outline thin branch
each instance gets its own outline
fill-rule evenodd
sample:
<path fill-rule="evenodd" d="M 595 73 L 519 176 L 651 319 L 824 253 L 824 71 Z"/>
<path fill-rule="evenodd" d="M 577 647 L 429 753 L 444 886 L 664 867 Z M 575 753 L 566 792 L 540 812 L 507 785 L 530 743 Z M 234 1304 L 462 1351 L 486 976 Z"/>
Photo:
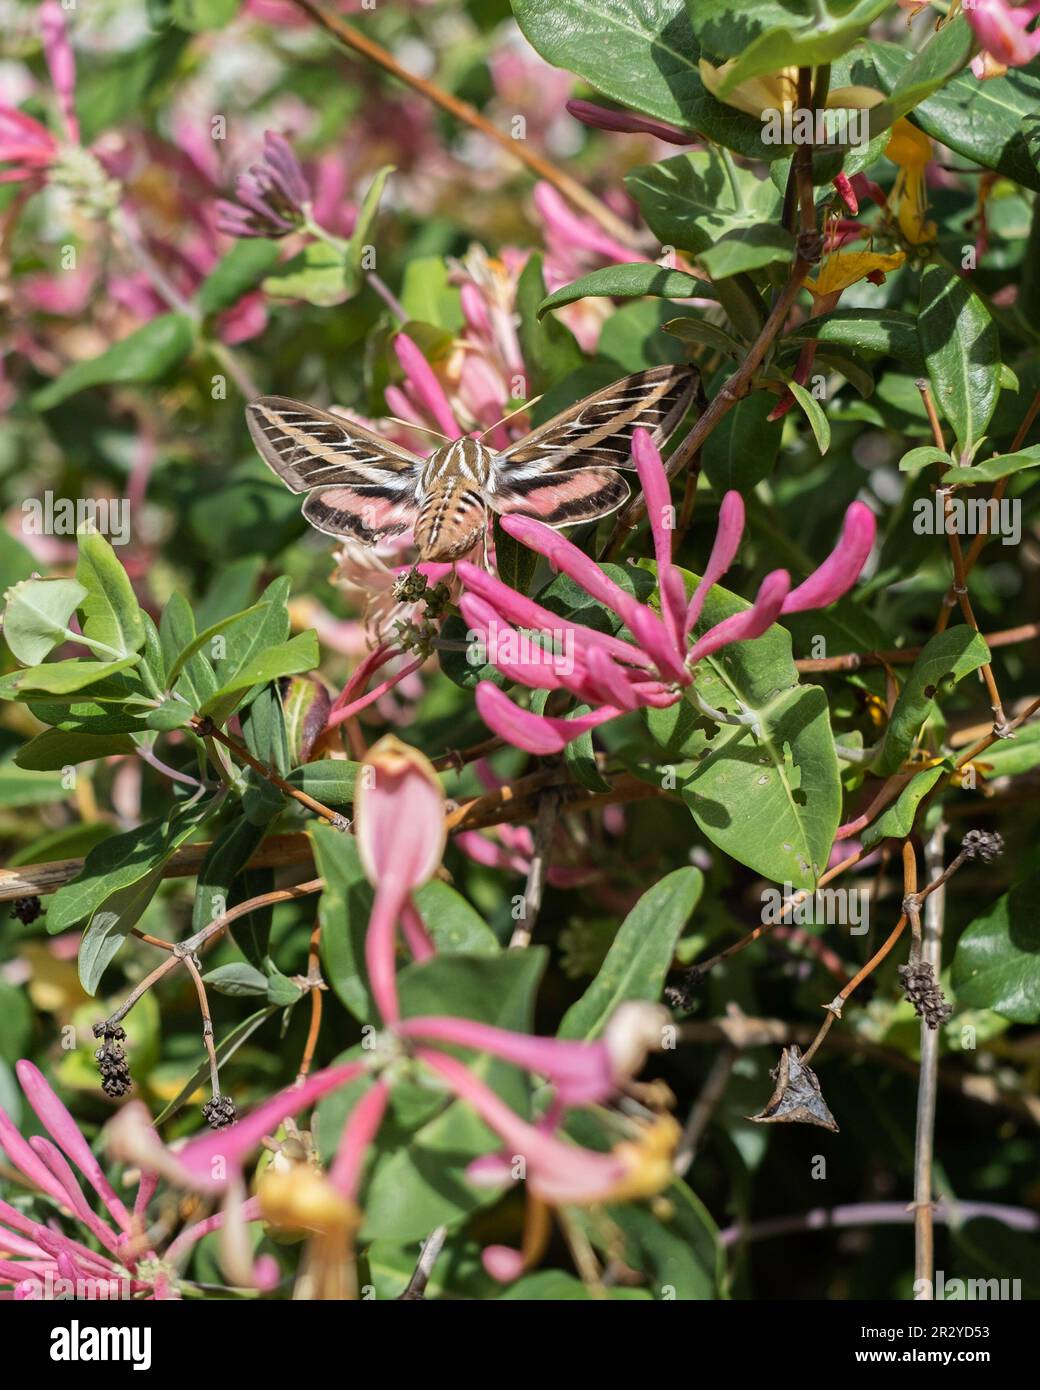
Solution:
<path fill-rule="evenodd" d="M 814 673 L 856 671 L 864 667 L 912 664 L 924 649 L 920 645 L 902 648 L 860 653 L 848 653 L 831 657 L 799 659 L 794 663 L 800 673 Z M 991 649 L 1033 640 L 1040 636 L 1040 621 L 981 635 Z"/>
<path fill-rule="evenodd" d="M 350 826 L 349 820 L 301 790 L 294 787 L 277 773 L 253 756 L 243 743 L 217 728 L 209 718 L 194 716 L 191 722 L 193 730 L 202 738 L 215 740 L 284 794 L 309 809 L 335 828 L 346 831 Z"/>
<path fill-rule="evenodd" d="M 400 1296 L 399 1301 L 417 1301 L 422 1300 L 434 1267 L 446 1241 L 447 1227 L 443 1225 L 436 1228 L 424 1241 L 416 1267 L 406 1288 Z"/>
<path fill-rule="evenodd" d="M 638 247 L 638 237 L 634 230 L 599 199 L 548 159 L 498 128 L 474 107 L 434 83 L 407 70 L 384 48 L 353 25 L 308 0 L 293 0 L 296 5 L 344 46 L 377 66 L 387 73 L 463 123 L 478 131 L 524 165 L 538 177 L 551 184 L 578 209 L 598 222 L 611 236 L 634 249 Z"/>
<path fill-rule="evenodd" d="M 915 1281 L 927 1281 L 925 1298 L 931 1298 L 934 1272 L 933 1187 L 932 1176 L 940 1037 L 938 1028 L 928 1026 L 928 1021 L 922 1017 L 920 1025 L 920 1070 L 917 1103 L 914 1170 Z M 945 889 L 941 886 L 928 897 L 925 909 L 924 934 L 921 951 L 922 960 L 932 967 L 934 978 L 938 980 L 941 968 L 941 947 L 944 917 Z M 940 822 L 925 845 L 926 870 L 929 876 L 941 872 L 943 864 L 944 828 Z"/>

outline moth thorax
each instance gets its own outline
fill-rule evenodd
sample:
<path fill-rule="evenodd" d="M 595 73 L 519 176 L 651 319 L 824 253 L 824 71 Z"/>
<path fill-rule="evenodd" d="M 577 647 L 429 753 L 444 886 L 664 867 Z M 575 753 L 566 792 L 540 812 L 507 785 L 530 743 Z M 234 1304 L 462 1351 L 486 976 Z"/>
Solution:
<path fill-rule="evenodd" d="M 481 488 L 486 487 L 491 476 L 494 459 L 494 454 L 477 440 L 468 436 L 444 444 L 425 461 L 421 479 L 423 491 L 434 490 L 457 481 L 469 483 Z"/>

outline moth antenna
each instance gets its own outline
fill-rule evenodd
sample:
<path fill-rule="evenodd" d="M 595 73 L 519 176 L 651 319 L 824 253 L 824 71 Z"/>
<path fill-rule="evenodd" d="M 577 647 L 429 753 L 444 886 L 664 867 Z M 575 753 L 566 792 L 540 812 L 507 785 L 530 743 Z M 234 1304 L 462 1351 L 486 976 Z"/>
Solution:
<path fill-rule="evenodd" d="M 392 415 L 381 417 L 386 420 L 403 426 L 407 428 L 431 434 L 442 439 L 448 441 L 450 437 L 435 429 L 428 427 Z"/>
<path fill-rule="evenodd" d="M 544 397 L 542 393 L 518 407 L 501 419 L 483 431 L 476 438 L 483 439 L 486 434 L 506 423 L 517 415 L 526 411 L 539 402 Z"/>

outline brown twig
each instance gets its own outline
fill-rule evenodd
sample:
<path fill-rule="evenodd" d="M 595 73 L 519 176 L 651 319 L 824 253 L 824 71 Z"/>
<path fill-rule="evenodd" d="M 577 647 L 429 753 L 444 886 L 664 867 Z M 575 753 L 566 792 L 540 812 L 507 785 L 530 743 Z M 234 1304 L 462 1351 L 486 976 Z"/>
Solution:
<path fill-rule="evenodd" d="M 912 664 L 924 649 L 920 645 L 904 648 L 858 653 L 848 653 L 831 657 L 799 659 L 795 661 L 796 668 L 802 674 L 815 673 L 855 671 L 865 667 Z M 1040 621 L 981 635 L 991 649 L 1033 640 L 1040 636 Z"/>
<path fill-rule="evenodd" d="M 966 623 L 975 633 L 979 633 L 979 626 L 970 601 L 964 555 L 959 535 L 952 524 L 952 489 L 943 487 L 939 487 L 943 502 L 944 528 L 946 532 L 954 575 L 952 590 Z M 979 667 L 989 695 L 994 719 L 994 732 L 1002 736 L 1007 726 L 1000 695 L 991 666 L 988 662 Z M 944 438 L 929 384 L 925 379 L 918 379 L 915 384 L 921 395 L 932 428 L 935 445 L 939 450 L 945 450 Z M 943 607 L 948 606 L 948 594 Z"/>
<path fill-rule="evenodd" d="M 202 738 L 215 740 L 284 794 L 310 810 L 337 829 L 346 830 L 351 826 L 349 820 L 301 790 L 294 787 L 276 772 L 254 757 L 245 745 L 214 725 L 212 721 L 204 717 L 194 716 L 191 722 L 193 730 Z"/>
<path fill-rule="evenodd" d="M 1040 390 L 1035 395 L 1011 444 L 1010 452 L 1014 453 L 1020 450 L 1040 410 Z M 964 571 L 965 579 L 971 573 L 989 537 L 988 529 L 981 529 L 973 539 L 964 560 Z M 937 632 L 945 630 L 956 599 L 955 591 L 952 586 L 946 594 L 936 627 Z M 1009 481 L 1009 477 L 996 480 L 989 500 L 999 505 L 1005 494 Z"/>
<path fill-rule="evenodd" d="M 296 1080 L 299 1085 L 309 1074 L 315 1053 L 321 1025 L 323 1009 L 323 991 L 325 987 L 320 971 L 320 944 L 322 928 L 320 920 L 316 920 L 309 941 L 307 984 L 310 997 L 311 1013 L 308 1033 Z"/>
<path fill-rule="evenodd" d="M 377 66 L 387 73 L 463 123 L 478 131 L 524 165 L 538 177 L 551 184 L 578 209 L 594 219 L 612 236 L 635 250 L 639 243 L 636 232 L 599 199 L 548 159 L 498 128 L 474 107 L 434 83 L 407 70 L 388 51 L 357 28 L 308 0 L 294 0 L 295 4 L 344 46 Z"/>

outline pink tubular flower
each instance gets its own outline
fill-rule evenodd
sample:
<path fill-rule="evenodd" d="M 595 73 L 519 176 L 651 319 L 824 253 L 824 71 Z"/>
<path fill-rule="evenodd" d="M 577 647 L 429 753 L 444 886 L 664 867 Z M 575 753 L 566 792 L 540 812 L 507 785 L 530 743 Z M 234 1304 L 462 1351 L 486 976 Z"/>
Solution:
<path fill-rule="evenodd" d="M 408 1018 L 399 1022 L 395 1030 L 399 1036 L 431 1040 L 486 1052 L 548 1079 L 553 1088 L 556 1102 L 565 1106 L 603 1103 L 644 1064 L 648 1050 L 658 1041 L 668 1014 L 652 1005 L 631 1002 L 621 1005 L 611 1017 L 600 1040 L 589 1042 L 533 1037 L 462 1018 L 433 1016 Z"/>
<path fill-rule="evenodd" d="M 440 864 L 446 841 L 443 792 L 431 763 L 420 753 L 389 734 L 373 747 L 363 765 L 355 800 L 355 828 L 359 853 L 365 873 L 376 890 L 366 943 L 366 962 L 373 996 L 385 1024 L 395 1024 L 399 1017 L 395 974 L 396 930 L 400 921 L 414 954 L 425 959 L 433 950 L 410 896 L 433 876 Z"/>
<path fill-rule="evenodd" d="M 670 487 L 658 452 L 646 430 L 635 431 L 633 454 L 647 503 L 656 554 L 660 615 L 624 591 L 592 560 L 558 532 L 529 517 L 504 516 L 503 529 L 542 555 L 620 617 L 634 641 L 604 635 L 579 623 L 562 619 L 470 563 L 460 562 L 457 569 L 466 591 L 459 604 L 472 638 L 486 644 L 488 659 L 511 680 L 534 689 L 565 690 L 592 707 L 588 713 L 570 719 L 538 715 L 520 708 L 492 682 L 481 682 L 475 695 L 478 709 L 489 728 L 516 746 L 540 755 L 557 752 L 579 735 L 632 709 L 673 705 L 693 685 L 696 662 L 729 644 L 761 636 L 781 615 L 827 606 L 848 592 L 860 574 L 874 544 L 875 522 L 869 507 L 857 501 L 848 508 L 838 546 L 814 573 L 792 591 L 787 573 L 777 569 L 764 579 L 752 606 L 719 622 L 691 644 L 687 643 L 710 590 L 732 564 L 743 528 L 744 512 L 740 493 L 730 492 L 723 498 L 715 542 L 701 581 L 688 603 L 681 574 L 671 562 Z M 551 636 L 551 643 L 535 646 L 523 628 Z M 690 689 L 691 697 L 705 713 L 722 718 L 701 703 Z M 736 722 L 749 722 L 742 715 L 729 717 Z"/>
<path fill-rule="evenodd" d="M 611 109 L 585 100 L 573 99 L 566 102 L 566 109 L 576 119 L 589 126 L 611 132 L 649 134 L 667 143 L 689 146 L 698 137 L 668 124 L 639 116 L 628 111 Z"/>
<path fill-rule="evenodd" d="M 227 1215 L 222 1212 L 184 1228 L 165 1252 L 151 1247 L 146 1211 L 159 1186 L 156 1172 L 142 1171 L 132 1213 L 115 1193 L 75 1120 L 33 1063 L 24 1060 L 16 1063 L 16 1074 L 28 1102 L 50 1138 L 35 1136 L 26 1142 L 8 1115 L 0 1108 L 0 1151 L 17 1175 L 56 1204 L 65 1224 L 75 1223 L 101 1247 L 100 1252 L 66 1231 L 51 1217 L 46 1225 L 9 1203 L 0 1201 L 0 1288 L 11 1287 L 14 1300 L 82 1297 L 178 1299 L 177 1264 L 196 1239 L 223 1226 Z M 248 1282 L 259 1288 L 270 1287 L 278 1272 L 271 1260 L 260 1260 L 248 1273 Z M 258 1219 L 259 1210 L 255 1202 L 240 1203 L 235 1216 L 244 1222 Z M 127 1107 L 143 1114 L 142 1122 L 158 1152 L 167 1153 L 152 1129 L 144 1106 Z M 103 1214 L 95 1214 L 77 1176 L 76 1168 L 99 1199 Z"/>
<path fill-rule="evenodd" d="M 1040 51 L 1040 32 L 1026 32 L 1040 12 L 1040 0 L 1034 0 L 1022 6 L 1011 6 L 1004 0 L 965 0 L 965 13 L 984 54 L 992 58 L 992 65 L 978 58 L 971 64 L 977 77 L 992 76 L 1009 67 L 1027 65 Z"/>
<path fill-rule="evenodd" d="M 42 124 L 13 107 L 0 102 L 0 165 L 10 166 L 0 168 L 0 184 L 18 182 L 42 183 L 45 174 L 57 156 L 57 142 Z"/>
<path fill-rule="evenodd" d="M 80 142 L 80 129 L 74 106 L 76 78 L 75 60 L 65 24 L 65 12 L 58 0 L 43 0 L 40 9 L 41 36 L 45 57 L 61 111 L 67 137 L 74 145 Z"/>

